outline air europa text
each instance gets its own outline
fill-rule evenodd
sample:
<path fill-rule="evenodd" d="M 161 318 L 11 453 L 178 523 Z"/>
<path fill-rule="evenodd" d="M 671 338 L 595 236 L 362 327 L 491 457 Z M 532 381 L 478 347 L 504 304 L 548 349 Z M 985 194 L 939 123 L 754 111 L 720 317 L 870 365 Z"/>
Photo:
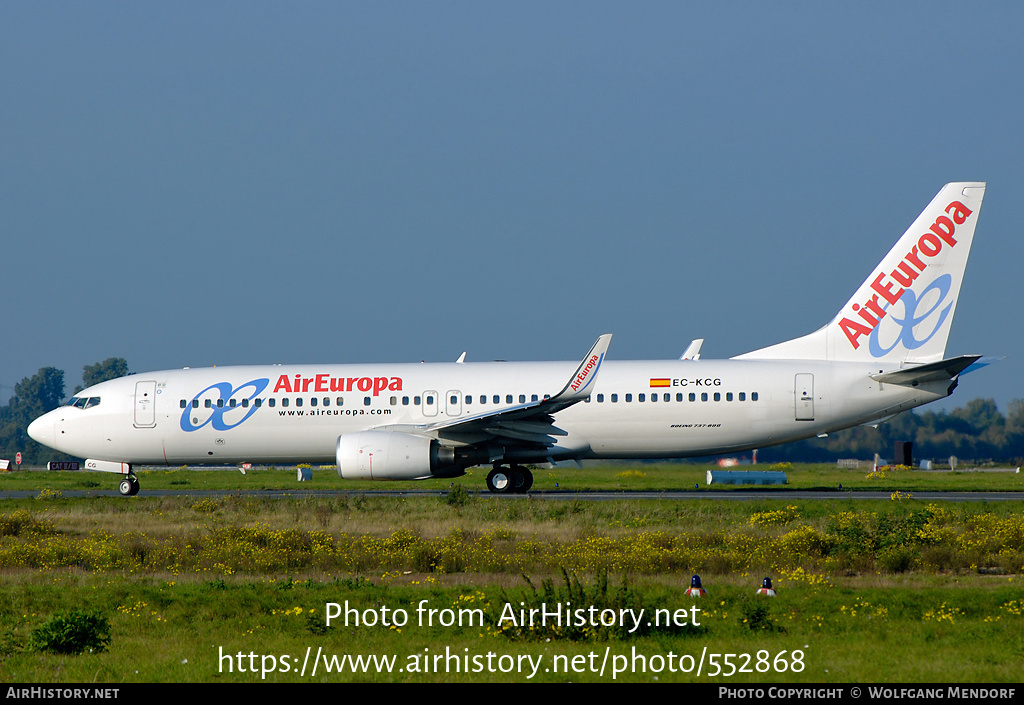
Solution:
<path fill-rule="evenodd" d="M 373 396 L 377 396 L 383 391 L 403 391 L 403 380 L 399 377 L 333 377 L 327 374 L 318 374 L 312 377 L 303 377 L 297 374 L 292 378 L 287 375 L 280 375 L 273 392 L 303 393 L 310 392 L 349 392 L 353 391 L 368 392 L 372 391 Z"/>
<path fill-rule="evenodd" d="M 906 289 L 910 287 L 927 266 L 922 257 L 933 258 L 941 252 L 944 246 L 955 247 L 958 240 L 954 237 L 957 225 L 962 225 L 973 212 L 959 201 L 953 201 L 944 208 L 946 215 L 938 216 L 928 231 L 921 235 L 917 242 L 890 273 L 880 272 L 872 281 L 870 287 L 874 292 L 866 302 L 852 304 L 851 309 L 861 321 L 853 320 L 849 317 L 843 317 L 839 324 L 854 349 L 860 348 L 858 338 L 863 335 L 869 335 L 886 314 L 886 308 L 900 300 Z M 880 296 L 886 303 L 879 303 Z"/>

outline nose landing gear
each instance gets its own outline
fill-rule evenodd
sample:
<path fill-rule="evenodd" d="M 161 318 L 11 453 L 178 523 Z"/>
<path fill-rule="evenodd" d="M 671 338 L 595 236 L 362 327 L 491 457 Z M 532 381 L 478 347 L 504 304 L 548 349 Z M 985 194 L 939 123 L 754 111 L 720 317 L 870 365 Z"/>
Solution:
<path fill-rule="evenodd" d="M 118 489 L 120 494 L 123 496 L 133 496 L 137 494 L 140 488 L 140 484 L 137 478 L 132 474 L 128 474 L 120 481 Z"/>

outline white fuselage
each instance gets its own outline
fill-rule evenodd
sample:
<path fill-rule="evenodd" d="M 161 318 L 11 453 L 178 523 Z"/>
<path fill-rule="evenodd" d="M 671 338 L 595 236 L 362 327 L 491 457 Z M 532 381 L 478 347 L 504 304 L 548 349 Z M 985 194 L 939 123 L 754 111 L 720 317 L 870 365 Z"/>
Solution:
<path fill-rule="evenodd" d="M 61 407 L 32 422 L 32 438 L 73 456 L 135 464 L 334 463 L 339 435 L 365 430 L 396 427 L 403 430 L 493 412 L 558 393 L 577 362 L 494 362 L 348 365 L 256 366 L 174 370 L 132 375 L 96 385 L 76 396 L 98 402 Z M 873 421 L 948 395 L 949 382 L 914 387 L 879 383 L 868 375 L 880 371 L 879 364 L 805 360 L 622 361 L 606 361 L 588 399 L 555 413 L 553 422 L 566 433 L 550 448 L 512 450 L 505 459 L 521 462 L 567 459 L 620 458 L 667 458 L 709 455 L 775 445 Z"/>

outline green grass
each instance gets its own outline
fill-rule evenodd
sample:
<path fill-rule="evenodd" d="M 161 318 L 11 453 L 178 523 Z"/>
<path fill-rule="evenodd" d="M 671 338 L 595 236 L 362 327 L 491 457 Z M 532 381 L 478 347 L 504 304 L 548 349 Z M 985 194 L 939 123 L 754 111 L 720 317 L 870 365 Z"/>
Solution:
<path fill-rule="evenodd" d="M 36 481 L 33 498 L 0 501 L 0 682 L 253 682 L 264 680 L 311 681 L 297 673 L 306 652 L 394 656 L 398 667 L 420 664 L 421 672 L 318 674 L 316 681 L 519 682 L 527 675 L 513 672 L 423 673 L 423 658 L 445 654 L 543 658 L 536 681 L 612 681 L 612 664 L 634 666 L 617 681 L 800 682 L 1018 682 L 1024 647 L 1024 502 L 948 503 L 913 500 L 586 501 L 497 501 L 473 495 L 451 505 L 444 496 L 214 497 L 62 497 L 51 479 L 105 478 L 101 475 L 19 473 Z M 610 628 L 523 630 L 496 623 L 504 609 L 569 602 L 580 607 L 687 610 L 694 604 L 682 594 L 696 571 L 711 594 L 700 602 L 699 628 L 657 626 L 629 635 Z M 111 637 L 105 651 L 68 656 L 34 651 L 31 633 L 76 610 L 107 619 Z M 405 609 L 411 621 L 403 626 L 325 624 L 326 605 L 347 602 L 364 615 Z M 290 471 L 246 475 L 221 472 L 153 473 L 150 482 L 198 478 L 212 482 L 295 482 Z M 434 610 L 482 609 L 485 625 L 420 626 L 415 609 L 423 601 Z M 736 654 L 716 677 L 707 658 L 699 679 L 693 669 L 702 654 Z M 755 601 L 754 592 L 764 576 L 772 576 L 779 597 Z M 556 656 L 580 671 L 551 672 Z M 320 470 L 313 481 L 341 485 L 335 476 Z M 588 670 L 608 655 L 604 675 Z M 611 467 L 604 479 L 612 482 L 624 470 Z M 646 476 L 618 478 L 630 484 L 649 481 Z M 724 675 L 744 663 L 752 672 Z"/>
<path fill-rule="evenodd" d="M 255 468 L 243 475 L 236 470 L 140 469 L 137 473 L 144 493 L 148 489 L 208 490 L 317 489 L 435 490 L 444 492 L 452 485 L 462 485 L 471 491 L 483 491 L 487 468 L 472 468 L 461 478 L 412 482 L 346 481 L 338 477 L 334 466 L 313 467 L 313 480 L 298 483 L 295 469 Z M 907 492 L 935 490 L 980 491 L 1024 491 L 1024 475 L 1010 472 L 926 472 L 913 470 L 889 471 L 880 476 L 872 476 L 870 470 L 839 469 L 835 464 L 798 464 L 787 469 L 788 485 L 758 486 L 762 490 L 787 489 L 835 489 L 841 484 L 844 489 Z M 603 490 L 626 490 L 649 491 L 707 489 L 730 491 L 741 487 L 733 485 L 705 485 L 707 471 L 717 469 L 711 465 L 680 463 L 623 463 L 593 466 L 580 470 L 574 467 L 536 468 L 533 491 L 567 490 L 572 491 Z M 37 471 L 0 473 L 0 490 L 38 490 L 44 487 L 57 490 L 115 490 L 119 476 L 101 473 Z M 768 469 L 775 466 L 759 464 L 758 469 Z"/>

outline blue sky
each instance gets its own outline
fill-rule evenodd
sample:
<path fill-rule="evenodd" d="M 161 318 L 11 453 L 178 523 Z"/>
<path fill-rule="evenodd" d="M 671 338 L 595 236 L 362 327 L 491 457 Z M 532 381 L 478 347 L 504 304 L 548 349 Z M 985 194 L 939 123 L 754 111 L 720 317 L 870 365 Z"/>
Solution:
<path fill-rule="evenodd" d="M 950 180 L 985 180 L 989 185 L 947 352 L 1005 355 L 1005 361 L 964 378 L 946 409 L 980 396 L 1006 403 L 1023 396 L 1020 274 L 1024 138 L 1024 6 L 1009 3 L 517 2 L 11 2 L 0 4 L 0 249 L 5 273 L 0 302 L 0 402 L 18 381 L 48 364 L 65 369 L 68 392 L 80 381 L 81 367 L 113 355 L 127 358 L 132 371 L 244 363 L 454 360 L 465 349 L 469 359 L 579 359 L 600 333 L 614 332 L 611 359 L 676 358 L 693 337 L 706 337 L 703 357 L 727 357 L 809 332 L 829 321 L 940 187 Z"/>

